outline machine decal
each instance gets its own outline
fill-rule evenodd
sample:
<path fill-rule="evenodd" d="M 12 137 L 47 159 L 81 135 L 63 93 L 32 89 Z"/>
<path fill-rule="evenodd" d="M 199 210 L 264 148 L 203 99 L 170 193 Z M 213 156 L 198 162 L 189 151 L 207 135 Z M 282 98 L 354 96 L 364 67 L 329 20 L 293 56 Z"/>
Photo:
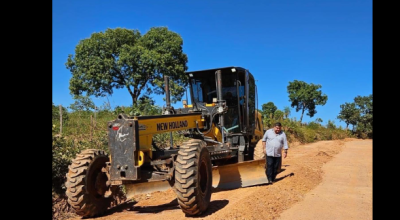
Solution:
<path fill-rule="evenodd" d="M 183 128 L 188 127 L 188 123 L 187 120 L 183 120 L 185 121 L 166 122 L 162 123 L 157 123 L 157 131 L 163 130 L 174 129 Z"/>
<path fill-rule="evenodd" d="M 124 127 L 119 127 L 121 128 L 117 131 L 116 136 L 116 140 L 121 141 L 119 142 L 123 142 L 129 137 L 124 137 L 129 135 L 129 131 L 128 130 L 126 134 L 122 134 L 123 130 L 122 128 Z"/>
<path fill-rule="evenodd" d="M 122 125 L 118 123 L 115 123 L 112 127 L 113 130 L 119 130 L 120 126 Z"/>
<path fill-rule="evenodd" d="M 141 124 L 139 124 L 139 130 L 146 130 L 147 128 L 145 125 Z"/>

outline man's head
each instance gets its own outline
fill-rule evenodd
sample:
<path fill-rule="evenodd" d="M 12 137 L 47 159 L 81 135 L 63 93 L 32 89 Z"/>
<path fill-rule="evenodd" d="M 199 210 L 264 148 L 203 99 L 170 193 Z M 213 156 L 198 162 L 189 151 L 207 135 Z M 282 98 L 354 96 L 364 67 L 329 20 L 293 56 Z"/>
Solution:
<path fill-rule="evenodd" d="M 279 122 L 277 122 L 275 123 L 273 128 L 274 128 L 275 133 L 279 133 L 281 130 L 281 123 Z"/>

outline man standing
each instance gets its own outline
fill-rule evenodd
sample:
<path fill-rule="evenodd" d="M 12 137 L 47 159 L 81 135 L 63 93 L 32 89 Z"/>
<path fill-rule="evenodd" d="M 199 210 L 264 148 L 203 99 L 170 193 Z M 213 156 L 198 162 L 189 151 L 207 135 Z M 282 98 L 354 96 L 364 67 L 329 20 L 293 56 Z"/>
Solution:
<path fill-rule="evenodd" d="M 273 128 L 267 130 L 264 135 L 262 139 L 263 152 L 266 157 L 266 173 L 269 183 L 274 182 L 276 177 L 279 166 L 281 165 L 282 157 L 281 158 L 282 149 L 284 149 L 283 158 L 286 158 L 287 154 L 288 147 L 286 134 L 281 130 L 281 123 L 276 121 Z"/>

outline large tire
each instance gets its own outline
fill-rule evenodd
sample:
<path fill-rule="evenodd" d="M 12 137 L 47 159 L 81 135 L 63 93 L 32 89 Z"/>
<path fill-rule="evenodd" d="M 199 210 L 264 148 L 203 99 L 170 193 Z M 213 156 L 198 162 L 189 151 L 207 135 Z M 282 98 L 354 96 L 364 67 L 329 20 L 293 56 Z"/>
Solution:
<path fill-rule="evenodd" d="M 68 198 L 68 202 L 75 211 L 77 215 L 84 217 L 91 217 L 98 216 L 104 213 L 110 206 L 113 199 L 112 196 L 105 197 L 105 192 L 109 189 L 106 184 L 108 179 L 106 173 L 102 171 L 103 166 L 105 168 L 109 158 L 105 152 L 101 150 L 91 149 L 87 149 L 78 154 L 69 167 L 69 171 L 66 176 L 67 177 L 66 186 L 66 194 Z"/>
<path fill-rule="evenodd" d="M 191 139 L 180 146 L 175 164 L 175 179 L 174 190 L 177 196 L 177 200 L 182 210 L 186 216 L 194 216 L 203 213 L 208 207 L 210 202 L 212 189 L 212 166 L 209 152 L 204 141 L 195 139 Z"/>

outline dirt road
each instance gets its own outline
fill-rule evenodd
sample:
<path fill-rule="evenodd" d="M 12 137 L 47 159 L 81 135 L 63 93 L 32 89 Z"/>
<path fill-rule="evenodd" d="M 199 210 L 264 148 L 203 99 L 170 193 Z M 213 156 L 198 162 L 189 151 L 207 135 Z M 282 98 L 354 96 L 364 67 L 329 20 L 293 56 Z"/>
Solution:
<path fill-rule="evenodd" d="M 277 182 L 272 185 L 265 185 L 222 191 L 214 191 L 212 195 L 209 209 L 199 217 L 186 217 L 179 207 L 172 190 L 144 195 L 137 197 L 135 202 L 130 202 L 111 209 L 102 217 L 87 219 L 106 220 L 116 220 L 141 219 L 145 220 L 156 219 L 169 220 L 192 219 L 216 220 L 235 219 L 254 220 L 258 219 L 269 220 L 340 220 L 357 219 L 372 220 L 372 140 L 350 139 L 345 140 L 323 141 L 305 145 L 290 146 L 288 156 L 282 163 L 283 171 L 277 177 Z M 68 220 L 78 220 L 83 218 L 74 215 Z"/>

